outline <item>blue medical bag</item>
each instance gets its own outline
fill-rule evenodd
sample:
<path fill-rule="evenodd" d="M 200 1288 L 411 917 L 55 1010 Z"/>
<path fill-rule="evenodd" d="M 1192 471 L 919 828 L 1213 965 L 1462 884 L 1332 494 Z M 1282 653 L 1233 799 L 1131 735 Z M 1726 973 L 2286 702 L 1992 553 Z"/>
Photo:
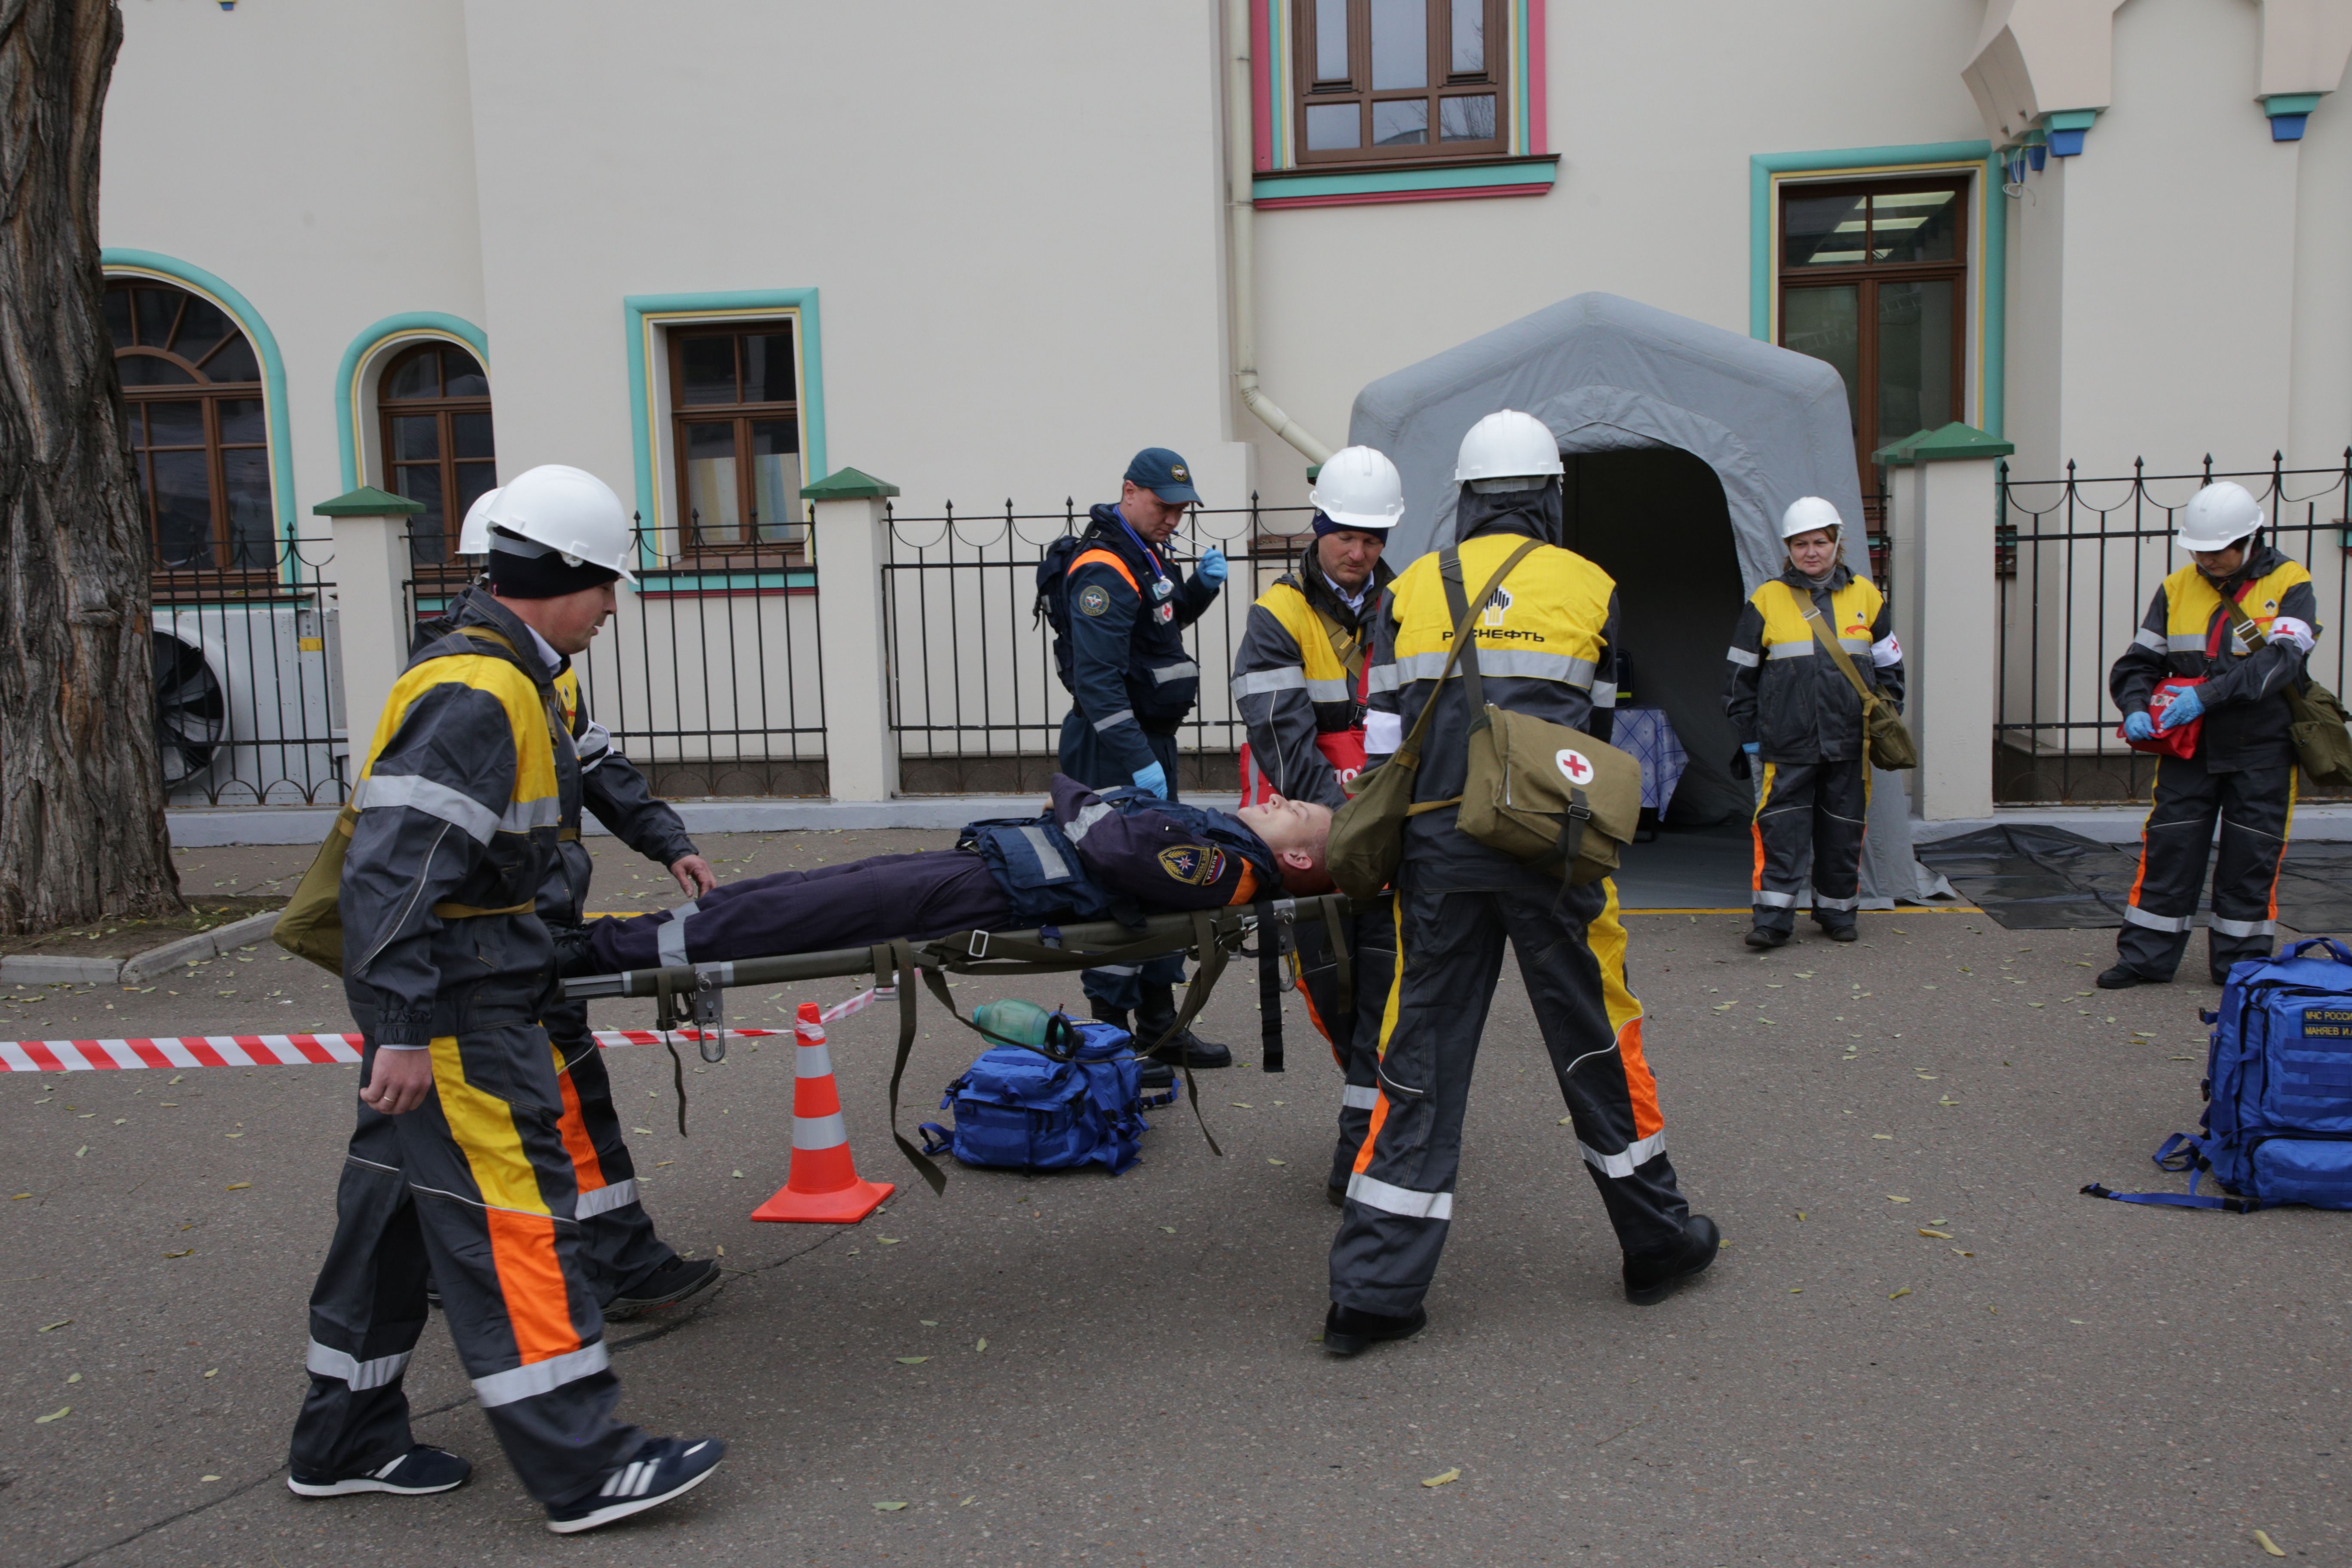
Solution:
<path fill-rule="evenodd" d="M 2153 1156 L 2160 1170 L 2193 1173 L 2188 1193 L 2117 1193 L 2094 1183 L 2083 1192 L 2124 1202 L 2244 1211 L 2286 1204 L 2352 1209 L 2352 951 L 2331 938 L 2297 942 L 2284 957 L 2236 963 L 2229 973 L 2219 1011 L 2202 1016 L 2212 1026 L 2205 1085 L 2207 1105 L 2200 1134 L 2174 1133 Z M 2197 1194 L 2198 1184 L 2208 1173 L 2230 1196 Z M 2301 956 L 2321 946 L 2334 961 Z"/>
<path fill-rule="evenodd" d="M 934 1122 L 921 1125 L 926 1153 L 948 1152 L 966 1165 L 1038 1171 L 1069 1169 L 1098 1163 L 1115 1176 L 1138 1163 L 1140 1134 L 1150 1129 L 1142 1111 L 1173 1101 L 1174 1092 L 1148 1099 L 1141 1094 L 1139 1065 L 1129 1032 L 1097 1022 L 1071 1022 L 1074 1044 L 1066 1061 L 1024 1046 L 991 1047 L 949 1085 L 940 1108 L 953 1112 L 953 1129 Z"/>

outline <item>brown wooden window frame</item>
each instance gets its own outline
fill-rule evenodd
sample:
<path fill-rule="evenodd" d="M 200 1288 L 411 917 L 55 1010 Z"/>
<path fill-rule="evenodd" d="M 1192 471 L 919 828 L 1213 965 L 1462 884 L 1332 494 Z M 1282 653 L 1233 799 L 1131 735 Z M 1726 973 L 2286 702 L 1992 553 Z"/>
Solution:
<path fill-rule="evenodd" d="M 491 395 L 447 395 L 446 366 L 439 359 L 443 352 L 461 353 L 487 380 L 487 371 L 470 347 L 433 337 L 399 345 L 384 361 L 375 378 L 379 460 L 385 490 L 400 495 L 399 468 L 437 467 L 443 489 L 444 552 L 438 560 L 419 553 L 425 542 L 413 540 L 411 563 L 415 580 L 454 589 L 469 582 L 480 569 L 454 553 L 464 514 L 455 507 L 460 491 L 457 469 L 484 460 L 456 456 L 454 417 L 477 414 L 494 419 Z M 400 458 L 394 420 L 426 416 L 436 417 L 436 458 L 430 460 Z M 388 395 L 392 381 L 406 363 L 428 353 L 436 356 L 438 395 L 399 399 Z M 495 485 L 495 435 L 493 423 L 492 468 Z"/>
<path fill-rule="evenodd" d="M 730 319 L 676 324 L 667 329 L 665 346 L 676 505 L 675 548 L 667 552 L 675 563 L 698 568 L 779 569 L 808 565 L 806 514 L 782 521 L 759 518 L 756 470 L 751 447 L 751 426 L 760 423 L 787 422 L 793 431 L 793 457 L 801 471 L 793 493 L 809 484 L 800 398 L 805 383 L 801 321 L 793 315 Z M 735 373 L 740 398 L 746 372 L 740 339 L 789 333 L 794 398 L 690 405 L 685 400 L 685 346 L 689 342 L 724 337 L 737 340 Z M 738 514 L 751 541 L 702 542 L 693 500 L 689 430 L 717 425 L 732 426 Z M 784 539 L 763 542 L 759 537 L 761 526 L 781 526 L 789 531 Z"/>
<path fill-rule="evenodd" d="M 260 451 L 265 476 L 274 484 L 269 460 L 267 395 L 263 381 L 217 382 L 204 369 L 233 342 L 241 342 L 258 368 L 260 358 L 241 321 L 216 302 L 180 284 L 145 276 L 109 276 L 107 290 L 149 290 L 178 296 L 182 301 L 162 346 L 139 343 L 114 349 L 116 360 L 141 355 L 163 359 L 191 376 L 189 382 L 154 385 L 123 385 L 127 441 L 136 468 L 142 509 L 151 542 L 151 591 L 158 600 L 211 597 L 223 592 L 268 593 L 278 585 L 280 553 L 273 492 L 270 502 L 268 562 L 252 565 L 169 564 L 162 560 L 151 453 L 196 450 L 194 445 L 151 445 L 147 405 L 190 404 L 199 406 L 207 477 L 212 549 L 216 563 L 227 561 L 235 542 L 229 525 L 226 452 Z M 231 331 L 194 362 L 172 351 L 190 300 L 209 305 L 223 316 Z M 222 437 L 220 404 L 248 400 L 259 405 L 263 433 L 260 441 L 226 441 Z M 138 335 L 136 305 L 132 309 L 134 339 Z"/>
<path fill-rule="evenodd" d="M 1475 73 L 1452 73 L 1450 50 L 1452 0 L 1426 0 L 1427 67 L 1423 88 L 1375 89 L 1371 82 L 1371 0 L 1293 0 L 1293 166 L 1328 170 L 1349 166 L 1375 168 L 1488 162 L 1509 154 L 1511 118 L 1509 0 L 1479 0 L 1485 11 L 1484 69 Z M 1375 145 L 1372 139 L 1373 103 L 1417 100 L 1427 102 L 1430 141 L 1386 146 Z M 1475 141 L 1440 142 L 1444 99 L 1491 96 L 1495 102 L 1494 136 Z M 1318 80 L 1318 13 L 1325 4 L 1345 3 L 1349 21 L 1349 77 Z M 1359 105 L 1359 142 L 1355 147 L 1318 150 L 1308 148 L 1310 110 L 1347 103 Z"/>
<path fill-rule="evenodd" d="M 1883 489 L 1870 455 L 1880 447 L 1915 433 L 1878 431 L 1878 287 L 1883 283 L 1948 280 L 1954 284 L 1951 404 L 1956 419 L 1964 416 L 1971 323 L 1969 279 L 1974 175 L 1887 176 L 1814 182 L 1781 181 L 1776 192 L 1773 258 L 1776 292 L 1775 339 L 1785 346 L 1790 294 L 1810 287 L 1857 286 L 1856 317 L 1858 332 L 1854 419 L 1857 470 L 1866 496 Z M 1787 261 L 1786 215 L 1790 201 L 1862 195 L 1886 195 L 1947 189 L 1955 192 L 1952 258 L 1929 261 L 1881 262 L 1793 267 Z M 1866 258 L 1874 247 L 1866 229 L 1863 247 Z"/>

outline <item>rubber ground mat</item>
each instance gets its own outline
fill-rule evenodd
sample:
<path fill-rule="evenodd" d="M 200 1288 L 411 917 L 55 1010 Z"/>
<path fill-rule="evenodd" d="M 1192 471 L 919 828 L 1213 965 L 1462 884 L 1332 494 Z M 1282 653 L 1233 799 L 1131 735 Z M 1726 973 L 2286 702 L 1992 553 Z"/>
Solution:
<path fill-rule="evenodd" d="M 2137 847 L 2104 844 L 2062 828 L 2016 824 L 1920 844 L 1916 849 L 1919 860 L 1948 879 L 1957 891 L 2008 930 L 2118 927 L 2137 872 Z M 2352 931 L 2352 842 L 2290 843 L 2277 890 L 2280 923 L 2302 932 Z M 2196 924 L 2206 925 L 2210 916 L 2201 894 Z"/>

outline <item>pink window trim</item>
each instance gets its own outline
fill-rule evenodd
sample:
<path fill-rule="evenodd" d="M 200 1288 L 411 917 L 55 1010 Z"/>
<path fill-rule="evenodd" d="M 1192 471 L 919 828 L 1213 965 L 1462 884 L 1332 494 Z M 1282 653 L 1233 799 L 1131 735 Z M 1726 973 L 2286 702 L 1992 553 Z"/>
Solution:
<path fill-rule="evenodd" d="M 1549 153 L 1546 35 L 1547 0 L 1527 0 L 1526 48 L 1528 57 L 1522 74 L 1528 103 L 1529 154 L 1541 154 Z"/>
<path fill-rule="evenodd" d="M 1270 78 L 1270 6 L 1266 0 L 1251 5 L 1254 166 L 1258 173 L 1275 169 L 1272 138 L 1272 85 Z"/>

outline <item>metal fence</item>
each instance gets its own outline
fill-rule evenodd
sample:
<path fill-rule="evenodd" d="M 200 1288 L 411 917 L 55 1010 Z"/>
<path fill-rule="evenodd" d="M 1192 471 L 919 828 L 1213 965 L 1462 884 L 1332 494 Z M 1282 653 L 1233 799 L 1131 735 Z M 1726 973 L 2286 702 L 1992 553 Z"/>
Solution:
<path fill-rule="evenodd" d="M 2083 479 L 2071 462 L 2063 479 L 2019 480 L 2000 465 L 1997 505 L 1999 598 L 1995 799 L 2003 804 L 2114 802 L 2148 798 L 2155 759 L 2130 751 L 2115 733 L 2121 718 L 2107 695 L 2107 669 L 2138 626 L 2156 585 L 2185 560 L 2172 542 L 2175 515 L 2198 489 L 2217 479 L 2235 479 L 2260 498 L 2269 520 L 2263 537 L 2311 571 L 2325 632 L 2308 664 L 2311 677 L 2340 690 L 2346 676 L 2347 499 L 2352 492 L 2352 447 L 2341 466 L 2328 468 L 2285 469 L 2277 455 L 2270 469 L 2241 473 L 2216 472 L 2209 457 L 2199 472 L 2151 476 L 2139 462 L 2128 477 Z"/>
<path fill-rule="evenodd" d="M 1013 791 L 1041 787 L 1051 772 L 1069 698 L 1055 677 L 1049 629 L 1037 609 L 1036 568 L 1054 541 L 1083 531 L 1088 515 L 1068 500 L 1055 511 L 1023 512 L 1009 500 L 1000 510 L 960 511 L 950 504 L 932 516 L 890 515 L 884 576 L 885 638 L 890 661 L 889 723 L 898 743 L 903 787 L 911 794 Z M 1224 551 L 1232 571 L 1224 592 L 1185 636 L 1202 674 L 1199 703 L 1181 731 L 1184 784 L 1195 789 L 1231 786 L 1244 729 L 1231 701 L 1227 675 L 1253 599 L 1290 564 L 1308 534 L 1312 508 L 1261 508 L 1255 495 L 1247 508 L 1192 510 L 1170 547 L 1172 556 L 1189 563 L 1212 544 Z"/>
<path fill-rule="evenodd" d="M 176 806 L 341 804 L 348 796 L 349 771 L 340 667 L 340 638 L 331 596 L 331 538 L 271 540 L 239 538 L 226 552 L 208 539 L 195 559 L 155 564 L 152 575 L 155 721 L 167 801 Z"/>
<path fill-rule="evenodd" d="M 675 538 L 656 542 L 640 526 L 638 559 L 665 563 L 638 570 L 635 589 L 622 588 L 615 614 L 576 665 L 588 710 L 664 796 L 827 795 L 820 624 L 813 530 L 792 527 L 779 539 L 738 540 L 698 554 L 677 555 Z M 480 572 L 479 560 L 448 555 L 445 535 L 436 529 L 411 533 L 412 575 L 405 587 L 412 616 L 435 616 Z"/>

